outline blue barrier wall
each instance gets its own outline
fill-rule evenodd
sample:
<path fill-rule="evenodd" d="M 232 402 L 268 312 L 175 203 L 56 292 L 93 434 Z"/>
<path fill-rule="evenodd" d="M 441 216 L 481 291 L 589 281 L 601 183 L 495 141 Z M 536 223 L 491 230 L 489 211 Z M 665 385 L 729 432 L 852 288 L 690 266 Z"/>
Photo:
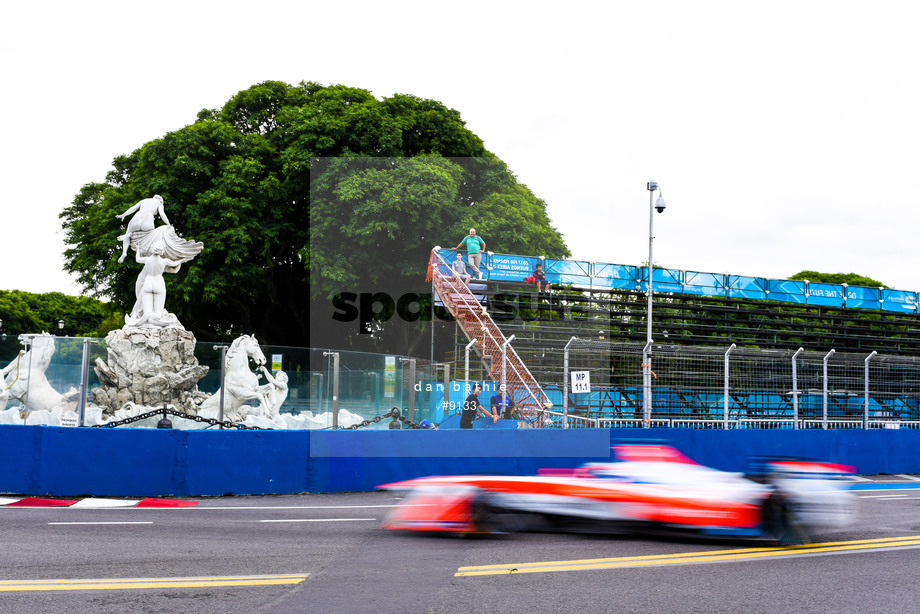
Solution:
<path fill-rule="evenodd" d="M 728 471 L 745 471 L 751 455 L 793 456 L 853 465 L 862 474 L 920 473 L 920 430 L 781 430 L 609 429 L 548 430 L 514 429 L 354 431 L 199 431 L 74 428 L 0 425 L 0 493 L 61 496 L 214 496 L 228 494 L 266 494 L 365 491 L 383 483 L 433 474 L 531 474 L 541 467 L 571 468 L 583 463 L 610 460 L 610 445 L 619 441 L 653 439 L 675 446 L 697 462 Z"/>

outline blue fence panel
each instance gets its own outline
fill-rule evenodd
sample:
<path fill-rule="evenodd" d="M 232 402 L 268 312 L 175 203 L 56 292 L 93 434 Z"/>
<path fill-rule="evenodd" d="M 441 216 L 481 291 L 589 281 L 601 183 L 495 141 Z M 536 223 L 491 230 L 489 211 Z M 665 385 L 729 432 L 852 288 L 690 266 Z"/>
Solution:
<path fill-rule="evenodd" d="M 438 250 L 438 254 L 449 266 L 456 257 L 456 250 L 441 248 L 443 249 Z M 461 250 L 461 254 L 463 254 L 465 260 L 466 252 Z"/>
<path fill-rule="evenodd" d="M 810 282 L 806 290 L 807 296 L 807 303 L 811 305 L 820 305 L 838 307 L 844 306 L 844 286 L 836 284 L 830 284 Z"/>
<path fill-rule="evenodd" d="M 912 313 L 916 312 L 917 304 L 917 294 L 913 292 L 886 289 L 881 291 L 882 298 L 881 307 L 884 310 L 908 313 Z"/>
<path fill-rule="evenodd" d="M 881 305 L 880 301 L 879 290 L 875 289 L 858 286 L 850 286 L 846 288 L 846 306 L 851 308 L 872 309 L 879 309 Z"/>
<path fill-rule="evenodd" d="M 774 300 L 804 304 L 805 302 L 805 283 L 801 281 L 767 279 L 767 288 L 769 292 L 769 299 Z"/>
<path fill-rule="evenodd" d="M 654 291 L 659 292 L 674 292 L 679 293 L 683 292 L 683 271 L 670 269 L 657 268 L 653 270 L 653 277 Z M 638 267 L 637 272 L 638 277 L 637 284 L 640 291 L 647 291 L 648 273 L 648 267 Z"/>
<path fill-rule="evenodd" d="M 763 278 L 733 275 L 728 275 L 727 280 L 728 296 L 731 298 L 742 298 L 759 299 L 763 300 L 767 298 L 767 291 L 766 280 Z"/>
<path fill-rule="evenodd" d="M 593 286 L 597 288 L 608 289 L 622 289 L 633 290 L 637 288 L 638 269 L 634 266 L 599 263 L 593 263 L 593 269 L 594 275 Z"/>
<path fill-rule="evenodd" d="M 653 270 L 653 276 L 654 290 L 657 292 L 668 292 L 683 293 L 683 285 L 684 271 L 676 269 L 671 269 L 657 268 Z"/>
<path fill-rule="evenodd" d="M 591 283 L 591 263 L 586 261 L 580 261 L 558 260 L 546 258 L 543 268 L 546 274 L 547 280 L 551 283 L 573 284 L 580 286 L 589 286 Z"/>
<path fill-rule="evenodd" d="M 726 292 L 726 282 L 725 275 L 702 272 L 686 271 L 684 279 L 684 293 L 705 296 L 725 296 Z"/>

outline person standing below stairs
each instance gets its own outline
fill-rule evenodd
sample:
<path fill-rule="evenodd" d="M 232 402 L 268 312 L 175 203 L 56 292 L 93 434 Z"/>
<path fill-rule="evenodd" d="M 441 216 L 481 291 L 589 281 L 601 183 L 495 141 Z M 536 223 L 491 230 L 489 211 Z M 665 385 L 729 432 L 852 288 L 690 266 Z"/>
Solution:
<path fill-rule="evenodd" d="M 486 248 L 486 243 L 481 237 L 477 236 L 477 229 L 471 228 L 468 236 L 464 237 L 458 245 L 453 249 L 458 250 L 462 247 L 467 251 L 469 265 L 477 279 L 482 279 L 483 275 L 479 268 L 482 253 Z"/>
<path fill-rule="evenodd" d="M 493 418 L 493 423 L 497 422 L 499 416 L 490 414 L 479 402 L 478 396 L 482 391 L 482 387 L 477 381 L 463 404 L 460 425 L 460 429 L 472 429 L 473 422 L 479 413 L 484 417 L 489 417 Z"/>

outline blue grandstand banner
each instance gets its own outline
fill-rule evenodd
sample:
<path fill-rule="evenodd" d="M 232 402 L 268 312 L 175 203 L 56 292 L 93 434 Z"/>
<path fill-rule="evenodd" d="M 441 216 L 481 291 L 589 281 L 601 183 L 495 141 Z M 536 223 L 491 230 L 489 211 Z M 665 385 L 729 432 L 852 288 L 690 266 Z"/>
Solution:
<path fill-rule="evenodd" d="M 732 298 L 767 299 L 767 280 L 762 278 L 734 275 L 727 275 L 727 281 L 728 297 Z"/>
<path fill-rule="evenodd" d="M 840 307 L 844 306 L 844 286 L 835 284 L 827 284 L 810 282 L 807 286 L 806 290 L 807 296 L 807 303 L 811 305 L 818 305 Z"/>
<path fill-rule="evenodd" d="M 880 301 L 879 290 L 870 288 L 855 286 L 846 287 L 846 306 L 851 308 L 872 309 L 879 309 L 881 305 Z"/>
<path fill-rule="evenodd" d="M 655 292 L 670 292 L 681 293 L 683 290 L 683 283 L 684 271 L 675 269 L 653 268 L 653 288 Z M 645 278 L 647 281 L 647 269 L 643 268 Z"/>
<path fill-rule="evenodd" d="M 556 284 L 571 284 L 579 286 L 587 286 L 591 284 L 591 263 L 586 261 L 557 260 L 546 258 L 543 267 L 548 282 Z"/>
<path fill-rule="evenodd" d="M 523 282 L 525 278 L 531 276 L 536 264 L 543 262 L 538 258 L 512 255 L 496 254 L 489 255 L 488 268 L 488 279 L 493 280 L 518 281 Z"/>
<path fill-rule="evenodd" d="M 767 288 L 769 292 L 769 299 L 803 304 L 806 302 L 805 287 L 805 282 L 801 281 L 783 280 L 767 279 Z"/>
<path fill-rule="evenodd" d="M 593 268 L 594 278 L 592 286 L 596 288 L 607 289 L 623 289 L 634 290 L 637 286 L 637 267 L 633 266 L 601 263 L 593 263 Z"/>
<path fill-rule="evenodd" d="M 726 296 L 726 275 L 692 271 L 686 271 L 684 281 L 684 293 L 705 296 Z"/>
<path fill-rule="evenodd" d="M 885 310 L 912 313 L 916 311 L 917 305 L 917 293 L 905 291 L 885 289 L 881 291 L 882 297 L 881 308 Z"/>
<path fill-rule="evenodd" d="M 780 301 L 800 304 L 894 311 L 904 313 L 917 313 L 920 296 L 915 292 L 800 281 L 656 268 L 654 272 L 654 291 L 662 293 L 678 293 L 701 296 Z M 555 284 L 569 284 L 576 287 L 603 290 L 646 291 L 648 267 L 584 261 L 485 253 L 482 257 L 482 270 L 488 280 L 522 282 L 532 274 L 536 264 L 542 263 L 548 281 Z M 440 249 L 439 254 L 449 266 L 456 258 L 456 250 Z"/>

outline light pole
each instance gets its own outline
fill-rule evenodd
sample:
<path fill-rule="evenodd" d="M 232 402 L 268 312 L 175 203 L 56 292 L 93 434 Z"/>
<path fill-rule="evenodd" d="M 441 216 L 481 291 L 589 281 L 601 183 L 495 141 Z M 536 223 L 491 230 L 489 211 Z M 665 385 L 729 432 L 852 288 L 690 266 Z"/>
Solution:
<path fill-rule="evenodd" d="M 647 333 L 646 344 L 643 351 L 643 381 L 644 387 L 643 410 L 643 428 L 649 428 L 652 410 L 652 387 L 651 383 L 652 373 L 651 357 L 652 337 L 653 303 L 653 245 L 654 235 L 653 231 L 654 211 L 662 213 L 666 207 L 659 185 L 654 181 L 648 181 L 647 186 L 650 195 L 649 206 L 649 253 L 647 266 L 648 272 L 647 295 Z M 656 189 L 659 193 L 657 201 L 653 201 Z"/>

